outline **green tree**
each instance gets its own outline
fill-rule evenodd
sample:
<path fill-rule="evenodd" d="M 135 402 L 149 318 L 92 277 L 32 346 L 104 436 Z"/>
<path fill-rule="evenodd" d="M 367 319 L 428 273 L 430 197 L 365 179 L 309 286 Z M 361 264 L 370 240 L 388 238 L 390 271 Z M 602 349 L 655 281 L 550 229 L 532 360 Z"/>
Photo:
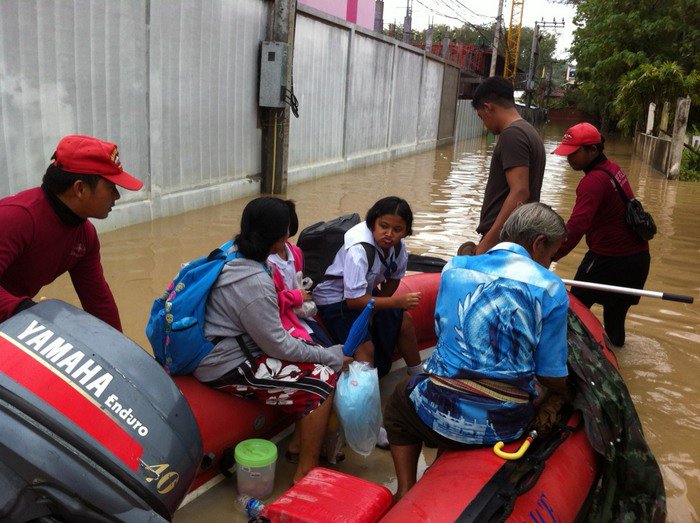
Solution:
<path fill-rule="evenodd" d="M 691 104 L 700 104 L 700 74 L 694 70 L 689 74 L 685 74 L 681 66 L 675 62 L 664 62 L 659 65 L 649 64 L 644 64 L 636 68 L 621 78 L 613 106 L 614 115 L 619 118 L 618 127 L 627 134 L 633 134 L 646 118 L 648 103 L 653 102 L 660 107 L 664 101 L 675 101 L 678 97 L 691 96 Z"/>
<path fill-rule="evenodd" d="M 574 19 L 576 27 L 571 53 L 577 64 L 577 80 L 585 97 L 585 107 L 594 109 L 601 118 L 604 127 L 609 127 L 619 116 L 613 105 L 619 91 L 623 84 L 632 80 L 626 76 L 642 65 L 649 64 L 659 67 L 666 61 L 675 62 L 684 75 L 693 74 L 692 71 L 700 69 L 700 54 L 697 50 L 700 43 L 700 6 L 698 0 L 576 0 L 577 13 Z"/>

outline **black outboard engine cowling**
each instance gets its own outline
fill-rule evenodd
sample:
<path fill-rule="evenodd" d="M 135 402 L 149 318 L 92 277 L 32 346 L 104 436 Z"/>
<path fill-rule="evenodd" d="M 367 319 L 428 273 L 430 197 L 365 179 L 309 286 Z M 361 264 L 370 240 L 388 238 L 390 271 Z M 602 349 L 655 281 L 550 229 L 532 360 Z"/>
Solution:
<path fill-rule="evenodd" d="M 20 522 L 45 517 L 63 521 L 161 521 L 170 519 L 193 481 L 202 457 L 202 442 L 196 421 L 183 395 L 159 364 L 138 345 L 108 325 L 79 309 L 57 300 L 48 300 L 31 307 L 0 324 L 0 521 Z"/>

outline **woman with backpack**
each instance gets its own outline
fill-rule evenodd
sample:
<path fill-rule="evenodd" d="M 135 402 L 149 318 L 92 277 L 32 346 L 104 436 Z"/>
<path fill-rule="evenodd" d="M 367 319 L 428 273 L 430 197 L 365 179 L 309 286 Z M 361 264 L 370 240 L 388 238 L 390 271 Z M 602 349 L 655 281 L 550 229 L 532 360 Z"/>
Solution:
<path fill-rule="evenodd" d="M 289 449 L 300 454 L 294 480 L 298 481 L 318 463 L 339 371 L 353 359 L 343 356 L 340 344 L 325 348 L 291 336 L 282 326 L 271 267 L 266 261 L 269 255 L 280 250 L 289 237 L 290 214 L 288 205 L 280 198 L 262 197 L 250 201 L 243 210 L 240 233 L 235 237 L 231 251 L 238 255 L 226 263 L 211 289 L 206 304 L 204 334 L 216 344 L 209 354 L 202 359 L 193 375 L 204 384 L 234 395 L 275 405 L 301 418 L 298 423 L 300 449 Z"/>
<path fill-rule="evenodd" d="M 389 196 L 377 201 L 368 211 L 365 220 L 351 228 L 344 236 L 344 243 L 327 269 L 323 281 L 313 290 L 313 297 L 318 307 L 321 319 L 336 343 L 344 343 L 354 321 L 371 299 L 375 300 L 372 327 L 355 354 L 356 359 L 375 364 L 381 376 L 387 373 L 390 368 L 395 345 L 403 356 L 410 374 L 423 372 L 412 319 L 406 311 L 416 307 L 420 299 L 420 293 L 408 293 L 398 296 L 394 295 L 406 270 L 408 257 L 403 239 L 412 233 L 412 212 L 408 203 L 399 197 Z"/>

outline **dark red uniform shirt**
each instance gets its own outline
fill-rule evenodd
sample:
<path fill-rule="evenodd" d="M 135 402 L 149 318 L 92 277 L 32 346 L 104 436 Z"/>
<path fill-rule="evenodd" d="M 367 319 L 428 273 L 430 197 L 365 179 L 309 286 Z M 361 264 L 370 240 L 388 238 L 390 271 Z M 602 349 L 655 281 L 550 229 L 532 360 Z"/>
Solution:
<path fill-rule="evenodd" d="M 625 223 L 625 205 L 613 181 L 602 169 L 606 170 L 613 174 L 629 198 L 633 198 L 634 194 L 624 173 L 618 165 L 603 156 L 601 161 L 594 162 L 589 168 L 585 169 L 585 173 L 576 190 L 576 201 L 567 225 L 567 237 L 554 259 L 558 259 L 569 253 L 585 234 L 587 245 L 593 253 L 604 256 L 626 256 L 649 250 L 648 242 L 639 239 Z"/>
<path fill-rule="evenodd" d="M 100 259 L 100 245 L 95 228 L 89 221 L 80 219 L 64 206 L 63 213 L 72 215 L 62 219 L 47 195 L 39 188 L 34 188 L 0 200 L 0 321 L 9 318 L 20 303 L 37 295 L 43 286 L 51 283 L 63 273 L 68 272 L 84 310 L 121 331 L 121 325 L 118 310 L 110 289 L 105 280 Z"/>

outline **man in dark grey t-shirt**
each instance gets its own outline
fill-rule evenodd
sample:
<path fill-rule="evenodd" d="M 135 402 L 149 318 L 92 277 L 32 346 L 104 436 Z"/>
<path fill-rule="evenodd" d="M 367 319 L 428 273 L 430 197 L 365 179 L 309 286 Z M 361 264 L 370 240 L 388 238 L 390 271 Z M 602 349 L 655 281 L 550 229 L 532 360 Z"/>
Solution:
<path fill-rule="evenodd" d="M 488 130 L 500 136 L 493 152 L 477 233 L 481 234 L 482 238 L 476 249 L 476 254 L 482 254 L 498 243 L 501 229 L 506 220 L 517 206 L 526 203 L 539 201 L 546 159 L 543 143 L 534 127 L 521 118 L 515 107 L 513 89 L 511 82 L 501 77 L 491 77 L 484 81 L 475 91 L 472 105 Z"/>

